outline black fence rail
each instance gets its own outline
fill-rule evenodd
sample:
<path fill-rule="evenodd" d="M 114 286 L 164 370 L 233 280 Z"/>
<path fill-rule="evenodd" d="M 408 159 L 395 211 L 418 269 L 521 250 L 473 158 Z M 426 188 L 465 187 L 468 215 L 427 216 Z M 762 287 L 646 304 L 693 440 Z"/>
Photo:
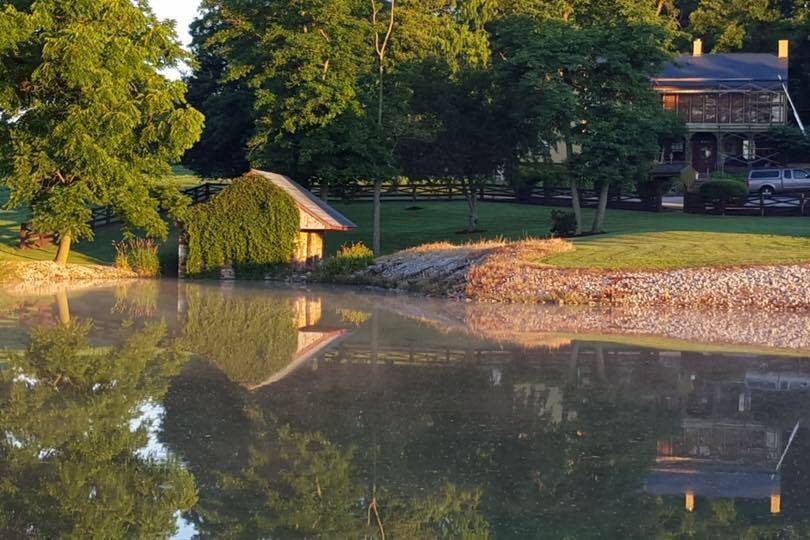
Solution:
<path fill-rule="evenodd" d="M 219 183 L 207 183 L 209 182 L 180 191 L 190 198 L 192 205 L 209 201 L 215 195 L 224 189 L 227 184 Z M 120 218 L 111 208 L 93 208 L 91 218 L 88 222 L 89 227 L 93 230 L 121 223 Z"/>
<path fill-rule="evenodd" d="M 464 197 L 464 189 L 461 182 L 455 181 L 429 182 L 407 182 L 387 181 L 381 185 L 381 199 L 386 200 L 457 200 Z M 371 183 L 347 183 L 328 186 L 328 194 L 331 199 L 350 201 L 368 201 L 373 199 L 375 186 Z M 324 194 L 324 186 L 320 184 L 314 184 L 311 190 L 317 194 Z"/>
<path fill-rule="evenodd" d="M 482 190 L 480 200 L 493 201 L 514 202 L 547 206 L 570 207 L 572 203 L 572 197 L 570 189 L 556 188 L 545 188 L 541 186 L 536 186 L 531 189 L 515 190 L 509 186 L 488 186 Z M 644 196 L 634 193 L 611 192 L 608 196 L 607 207 L 615 209 L 621 209 L 657 212 L 663 210 L 662 199 L 659 195 Z M 583 208 L 596 208 L 599 203 L 599 191 L 587 189 L 580 189 L 578 193 L 580 204 Z"/>
<path fill-rule="evenodd" d="M 698 193 L 687 193 L 684 197 L 684 212 L 696 214 L 732 215 L 747 216 L 810 216 L 810 194 L 802 193 L 781 194 L 767 196 L 760 194 L 752 194 L 744 198 L 733 200 L 725 204 L 707 200 Z"/>
<path fill-rule="evenodd" d="M 570 190 L 562 188 L 546 188 L 542 186 L 535 186 L 517 190 L 511 186 L 503 184 L 486 184 L 475 186 L 474 191 L 479 200 L 491 202 L 508 202 L 549 206 L 570 207 L 572 202 Z M 381 199 L 387 201 L 452 200 L 463 200 L 466 196 L 467 191 L 460 181 L 445 181 L 433 183 L 383 182 L 381 192 Z M 643 197 L 634 193 L 613 192 L 609 195 L 608 207 L 619 209 L 651 211 L 661 211 L 662 201 L 660 196 Z M 369 183 L 330 186 L 328 195 L 331 200 L 358 201 L 369 201 L 373 199 L 374 185 Z M 580 204 L 585 208 L 594 208 L 598 205 L 599 195 L 597 191 L 584 189 L 579 192 Z M 323 195 L 323 185 L 316 184 L 311 187 L 314 192 Z"/>

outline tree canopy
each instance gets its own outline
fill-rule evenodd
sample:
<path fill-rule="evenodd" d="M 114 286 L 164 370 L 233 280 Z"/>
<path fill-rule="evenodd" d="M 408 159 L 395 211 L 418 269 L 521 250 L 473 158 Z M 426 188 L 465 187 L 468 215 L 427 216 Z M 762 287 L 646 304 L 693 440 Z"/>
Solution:
<path fill-rule="evenodd" d="M 59 261 L 66 262 L 71 240 L 93 237 L 87 224 L 93 206 L 108 206 L 121 216 L 129 230 L 139 229 L 154 237 L 165 237 L 168 229 L 159 212 L 160 204 L 173 211 L 184 204 L 176 189 L 166 187 L 162 181 L 170 172 L 170 164 L 176 162 L 198 139 L 203 123 L 202 115 L 187 104 L 185 83 L 168 81 L 159 71 L 174 66 L 186 56 L 170 23 L 158 21 L 145 0 L 38 0 L 0 3 L 0 171 L 4 185 L 10 189 L 10 207 L 30 207 L 34 229 L 60 235 Z"/>

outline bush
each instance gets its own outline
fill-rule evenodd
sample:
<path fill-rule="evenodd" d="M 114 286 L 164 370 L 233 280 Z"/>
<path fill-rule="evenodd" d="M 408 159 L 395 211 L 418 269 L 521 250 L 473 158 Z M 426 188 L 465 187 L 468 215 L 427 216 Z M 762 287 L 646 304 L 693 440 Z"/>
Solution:
<path fill-rule="evenodd" d="M 731 202 L 746 198 L 748 194 L 748 189 L 747 184 L 737 180 L 727 179 L 719 179 L 717 180 L 710 180 L 705 182 L 700 186 L 699 191 L 705 201 L 710 202 L 723 208 Z"/>
<path fill-rule="evenodd" d="M 327 277 L 332 277 L 352 274 L 369 266 L 374 262 L 374 255 L 373 251 L 361 242 L 353 244 L 345 245 L 340 248 L 335 256 L 325 261 L 321 266 L 321 272 Z"/>
<path fill-rule="evenodd" d="M 576 232 L 576 216 L 573 212 L 561 210 L 551 210 L 552 225 L 551 232 L 553 236 L 573 236 Z"/>
<path fill-rule="evenodd" d="M 259 269 L 269 269 L 290 263 L 294 255 L 300 220 L 299 211 L 293 199 L 269 180 L 258 175 L 237 179 L 209 202 L 192 207 L 183 220 L 188 241 L 187 271 L 191 276 L 207 271 L 215 271 L 228 264 L 233 264 L 238 275 L 243 270 L 255 273 Z"/>
<path fill-rule="evenodd" d="M 114 244 L 116 252 L 115 266 L 119 268 L 129 270 L 134 272 L 141 277 L 157 277 L 160 273 L 160 264 L 158 255 L 159 249 L 159 245 L 152 240 L 148 239 L 132 239 L 115 243 Z"/>

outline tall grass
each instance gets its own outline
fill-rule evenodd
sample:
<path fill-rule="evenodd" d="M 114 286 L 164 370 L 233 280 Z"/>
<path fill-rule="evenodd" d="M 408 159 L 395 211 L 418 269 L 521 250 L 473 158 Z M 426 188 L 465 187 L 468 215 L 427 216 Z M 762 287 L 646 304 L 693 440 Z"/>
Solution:
<path fill-rule="evenodd" d="M 115 266 L 119 268 L 129 270 L 134 272 L 141 277 L 156 277 L 160 275 L 160 264 L 158 255 L 159 249 L 159 245 L 151 239 L 136 238 L 113 243 L 116 251 Z"/>

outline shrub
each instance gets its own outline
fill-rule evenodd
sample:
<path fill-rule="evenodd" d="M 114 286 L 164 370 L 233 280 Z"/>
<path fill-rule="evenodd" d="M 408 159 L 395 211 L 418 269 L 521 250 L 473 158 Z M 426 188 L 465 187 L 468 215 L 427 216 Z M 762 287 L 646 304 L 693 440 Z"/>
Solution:
<path fill-rule="evenodd" d="M 551 212 L 552 224 L 551 233 L 555 236 L 573 236 L 576 232 L 576 216 L 573 212 L 561 210 L 554 210 Z"/>
<path fill-rule="evenodd" d="M 361 242 L 353 244 L 345 245 L 340 248 L 335 256 L 325 261 L 321 266 L 321 272 L 327 277 L 332 277 L 351 274 L 367 267 L 373 263 L 374 259 L 374 255 L 373 251 Z"/>
<path fill-rule="evenodd" d="M 748 188 L 746 184 L 737 180 L 723 179 L 711 180 L 705 182 L 700 186 L 699 191 L 702 197 L 707 201 L 719 206 L 721 209 L 731 202 L 736 200 L 743 199 L 748 195 Z"/>
<path fill-rule="evenodd" d="M 214 271 L 228 264 L 233 264 L 238 275 L 240 270 L 278 267 L 289 264 L 293 257 L 300 224 L 299 212 L 293 199 L 268 179 L 257 176 L 239 178 L 207 203 L 190 208 L 183 220 L 188 241 L 187 272 L 192 275 L 199 274 L 205 271 Z"/>
<path fill-rule="evenodd" d="M 154 240 L 137 238 L 114 243 L 116 252 L 115 263 L 116 267 L 132 271 L 141 277 L 157 277 L 160 273 L 160 264 L 158 255 L 159 249 L 159 245 Z"/>

